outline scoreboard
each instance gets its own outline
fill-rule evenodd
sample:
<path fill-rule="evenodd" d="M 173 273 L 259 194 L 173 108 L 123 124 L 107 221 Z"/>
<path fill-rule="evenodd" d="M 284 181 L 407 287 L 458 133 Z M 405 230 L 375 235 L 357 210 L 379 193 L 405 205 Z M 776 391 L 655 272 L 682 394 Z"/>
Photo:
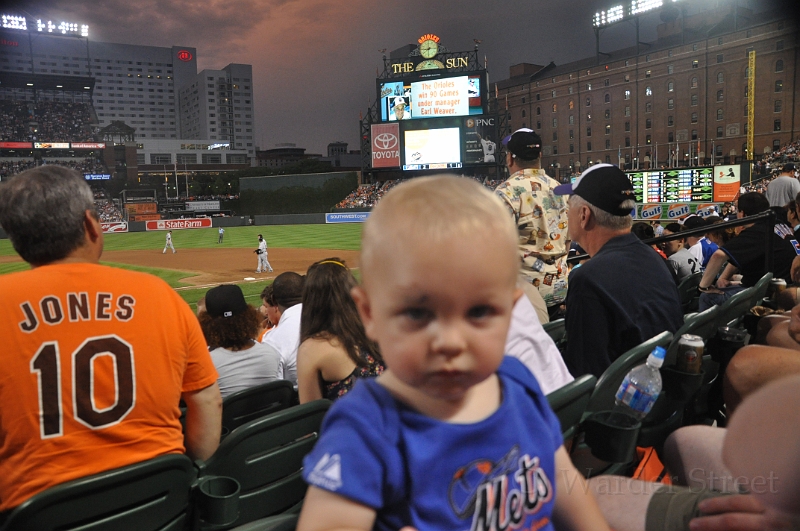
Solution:
<path fill-rule="evenodd" d="M 634 186 L 635 202 L 640 203 L 708 202 L 714 200 L 714 167 L 700 167 L 699 168 L 669 169 L 654 171 L 648 171 L 628 172 L 628 176 Z"/>

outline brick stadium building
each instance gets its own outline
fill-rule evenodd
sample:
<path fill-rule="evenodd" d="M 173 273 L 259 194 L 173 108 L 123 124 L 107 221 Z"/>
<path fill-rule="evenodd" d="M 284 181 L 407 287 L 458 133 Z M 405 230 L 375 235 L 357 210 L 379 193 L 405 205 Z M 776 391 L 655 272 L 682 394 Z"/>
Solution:
<path fill-rule="evenodd" d="M 756 13 L 729 5 L 661 24 L 655 42 L 561 65 L 520 64 L 511 67 L 510 78 L 496 83 L 501 106 L 506 99 L 512 131 L 523 126 L 535 129 L 543 138 L 543 166 L 553 169 L 562 177 L 598 161 L 624 164 L 627 168 L 668 165 L 673 155 L 680 166 L 712 163 L 730 163 L 741 161 L 746 150 L 748 51 L 756 51 L 755 128 L 754 150 L 757 158 L 793 140 L 800 127 L 800 101 L 796 98 L 798 49 L 798 23 L 780 12 Z"/>

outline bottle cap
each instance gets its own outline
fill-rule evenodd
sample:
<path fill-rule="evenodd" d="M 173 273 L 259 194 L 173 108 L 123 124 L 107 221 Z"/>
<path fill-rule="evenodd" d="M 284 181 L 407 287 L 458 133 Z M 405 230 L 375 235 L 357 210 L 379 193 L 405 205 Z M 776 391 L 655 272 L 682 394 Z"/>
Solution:
<path fill-rule="evenodd" d="M 648 358 L 648 363 L 654 367 L 659 368 L 663 365 L 666 354 L 666 350 L 660 346 L 656 346 L 651 353 Z"/>

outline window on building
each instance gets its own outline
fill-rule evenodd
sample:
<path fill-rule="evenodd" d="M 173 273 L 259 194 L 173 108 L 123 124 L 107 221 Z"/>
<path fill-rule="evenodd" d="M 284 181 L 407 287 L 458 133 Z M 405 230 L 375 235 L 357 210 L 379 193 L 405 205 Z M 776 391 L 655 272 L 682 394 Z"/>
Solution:
<path fill-rule="evenodd" d="M 674 90 L 674 82 L 670 81 L 667 86 L 668 92 L 673 92 Z"/>
<path fill-rule="evenodd" d="M 667 107 L 670 111 L 671 110 L 674 108 L 674 99 L 670 98 L 671 99 L 668 99 Z"/>
<path fill-rule="evenodd" d="M 611 125 L 606 125 L 605 128 L 605 133 L 606 135 L 610 135 L 611 133 Z"/>
<path fill-rule="evenodd" d="M 526 110 L 524 109 L 522 109 L 521 114 L 522 117 L 526 117 Z"/>
<path fill-rule="evenodd" d="M 624 111 L 624 116 L 626 117 L 630 117 L 631 115 L 631 110 L 630 106 L 625 106 Z"/>
<path fill-rule="evenodd" d="M 645 122 L 645 129 L 651 129 L 652 127 L 652 119 L 648 118 L 647 118 Z"/>
<path fill-rule="evenodd" d="M 698 104 L 698 95 L 696 94 L 692 94 L 690 98 L 691 106 L 697 106 Z"/>
<path fill-rule="evenodd" d="M 557 155 L 558 153 L 558 147 L 557 145 L 553 145 L 552 147 L 552 151 L 553 155 Z"/>
<path fill-rule="evenodd" d="M 775 81 L 775 85 L 774 92 L 778 93 L 783 91 L 783 84 L 782 80 L 777 80 Z"/>
<path fill-rule="evenodd" d="M 586 135 L 587 137 L 591 137 L 591 133 L 592 131 L 591 127 L 587 127 L 586 130 Z"/>
<path fill-rule="evenodd" d="M 696 68 L 695 69 L 699 67 L 699 61 L 697 60 L 693 60 L 692 63 L 692 68 Z"/>
<path fill-rule="evenodd" d="M 552 90 L 551 95 L 552 98 L 555 98 L 557 93 L 556 94 L 556 90 Z"/>
<path fill-rule="evenodd" d="M 523 95 L 521 102 L 523 105 L 525 102 L 525 98 Z"/>
<path fill-rule="evenodd" d="M 569 146 L 569 153 L 574 153 L 574 144 L 570 143 Z"/>
<path fill-rule="evenodd" d="M 670 114 L 667 118 L 667 125 L 670 127 L 674 126 L 674 117 L 671 115 Z"/>
<path fill-rule="evenodd" d="M 540 95 L 538 92 L 535 96 L 536 101 L 540 101 Z"/>
<path fill-rule="evenodd" d="M 554 142 L 558 140 L 558 135 L 557 131 L 553 131 L 552 135 L 552 139 Z"/>
<path fill-rule="evenodd" d="M 698 131 L 696 130 L 692 130 L 691 135 L 691 139 L 693 140 L 697 140 L 698 138 Z"/>
<path fill-rule="evenodd" d="M 536 124 L 536 129 L 541 131 L 542 127 L 541 121 L 537 121 Z"/>
<path fill-rule="evenodd" d="M 721 89 L 717 91 L 716 96 L 716 101 L 719 102 L 723 101 L 724 99 L 724 91 Z"/>
<path fill-rule="evenodd" d="M 652 111 L 652 103 L 650 102 L 646 102 L 645 107 L 645 113 L 651 113 Z"/>
<path fill-rule="evenodd" d="M 648 54 L 646 54 L 645 59 L 646 62 L 649 62 L 650 60 L 650 55 Z"/>
<path fill-rule="evenodd" d="M 652 89 L 650 86 L 646 86 L 645 91 L 645 95 L 648 96 L 652 96 Z"/>
<path fill-rule="evenodd" d="M 591 91 L 592 89 L 592 85 L 591 83 L 587 83 L 586 87 L 588 91 Z"/>
<path fill-rule="evenodd" d="M 674 72 L 674 66 L 670 64 L 670 65 L 667 66 L 667 74 L 673 74 Z"/>
<path fill-rule="evenodd" d="M 611 102 L 611 99 L 610 94 L 606 93 L 604 96 L 604 103 L 606 103 L 606 104 Z"/>
<path fill-rule="evenodd" d="M 750 70 L 749 72 L 749 67 L 746 67 L 744 71 L 744 75 L 745 79 L 747 79 L 751 76 L 749 76 Z"/>
<path fill-rule="evenodd" d="M 574 87 L 570 86 L 568 88 L 568 94 L 573 94 L 573 88 Z M 571 75 L 570 73 L 570 77 L 571 79 Z"/>
<path fill-rule="evenodd" d="M 556 128 L 558 124 L 557 123 L 557 118 L 553 118 L 552 121 L 552 127 L 555 128 Z"/>
<path fill-rule="evenodd" d="M 568 108 L 571 110 L 575 109 L 574 108 L 574 102 L 573 100 L 569 100 L 568 104 Z"/>
<path fill-rule="evenodd" d="M 775 100 L 774 105 L 774 111 L 775 113 L 779 113 L 782 112 L 782 100 Z"/>
<path fill-rule="evenodd" d="M 650 135 L 646 135 L 645 143 L 649 145 L 652 144 L 652 136 Z"/>
<path fill-rule="evenodd" d="M 716 118 L 718 121 L 724 119 L 724 112 L 722 108 L 718 108 L 716 114 Z"/>
<path fill-rule="evenodd" d="M 717 75 L 717 83 L 724 83 L 724 73 L 722 72 L 718 72 Z"/>
<path fill-rule="evenodd" d="M 631 130 L 631 126 L 630 121 L 626 121 L 624 124 L 624 131 L 626 132 L 630 132 Z"/>
<path fill-rule="evenodd" d="M 714 147 L 715 151 L 715 156 L 718 157 L 722 157 L 723 155 L 723 147 L 722 145 L 718 145 Z"/>
<path fill-rule="evenodd" d="M 781 131 L 781 120 L 779 119 L 775 119 L 774 122 L 773 131 Z"/>
<path fill-rule="evenodd" d="M 625 147 L 631 147 L 631 141 L 630 137 L 625 137 Z"/>
<path fill-rule="evenodd" d="M 775 66 L 775 71 L 776 73 L 781 72 L 783 72 L 784 68 L 784 61 L 779 59 L 779 60 L 776 61 Z"/>
<path fill-rule="evenodd" d="M 570 140 L 574 139 L 574 130 L 570 129 L 568 133 L 569 137 Z"/>
<path fill-rule="evenodd" d="M 780 51 L 784 49 L 784 41 L 782 40 L 778 40 L 776 43 L 776 48 L 775 46 L 776 51 Z"/>
<path fill-rule="evenodd" d="M 570 115 L 568 119 L 569 126 L 570 125 L 574 125 L 574 115 Z"/>
<path fill-rule="evenodd" d="M 690 88 L 697 88 L 698 84 L 698 78 L 696 77 L 692 77 L 690 81 Z"/>
<path fill-rule="evenodd" d="M 604 78 L 604 86 L 606 86 L 606 87 L 610 85 L 610 81 L 607 77 L 605 80 Z"/>
<path fill-rule="evenodd" d="M 718 138 L 722 138 L 723 136 L 723 128 L 722 126 L 718 126 L 716 130 L 716 137 Z"/>
<path fill-rule="evenodd" d="M 201 158 L 203 164 L 222 164 L 222 154 L 202 154 Z"/>
<path fill-rule="evenodd" d="M 157 165 L 172 164 L 171 154 L 157 154 L 153 153 L 150 154 L 151 164 Z"/>
<path fill-rule="evenodd" d="M 624 77 L 624 82 L 630 82 L 630 76 L 629 74 L 625 74 Z"/>
<path fill-rule="evenodd" d="M 670 131 L 669 133 L 668 131 L 668 142 L 674 142 L 674 133 Z"/>
<path fill-rule="evenodd" d="M 611 111 L 610 109 L 606 109 L 604 113 L 605 120 L 606 119 L 610 119 L 611 115 Z"/>
<path fill-rule="evenodd" d="M 698 114 L 697 112 L 693 112 L 691 115 L 691 120 L 690 120 L 692 124 L 698 123 Z"/>
<path fill-rule="evenodd" d="M 588 96 L 586 99 L 586 105 L 587 107 L 591 106 L 591 100 Z"/>
<path fill-rule="evenodd" d="M 607 149 L 607 150 L 611 148 L 611 143 L 610 139 L 606 139 L 605 142 L 605 149 Z"/>
<path fill-rule="evenodd" d="M 536 115 L 541 115 L 541 109 L 540 107 L 536 107 Z"/>
<path fill-rule="evenodd" d="M 552 112 L 557 112 L 557 104 L 553 104 L 552 107 Z"/>
<path fill-rule="evenodd" d="M 591 142 L 587 142 L 587 151 L 592 151 L 592 144 Z"/>
<path fill-rule="evenodd" d="M 776 151 L 780 150 L 781 146 L 781 142 L 780 139 L 774 139 L 772 144 L 772 148 L 773 152 Z"/>
<path fill-rule="evenodd" d="M 716 56 L 716 60 L 717 64 L 723 63 L 724 61 L 724 55 L 722 54 L 717 54 Z"/>
<path fill-rule="evenodd" d="M 624 93 L 624 99 L 626 100 L 630 100 L 631 95 L 631 91 L 629 90 L 625 90 Z"/>
<path fill-rule="evenodd" d="M 748 116 L 749 112 L 749 108 L 748 103 L 745 103 L 744 106 L 744 111 L 743 116 Z"/>
<path fill-rule="evenodd" d="M 587 123 L 588 121 L 589 123 L 592 119 L 592 117 L 591 113 L 588 113 L 586 116 Z"/>
<path fill-rule="evenodd" d="M 645 78 L 650 78 L 651 76 L 651 70 L 646 70 L 645 73 Z"/>

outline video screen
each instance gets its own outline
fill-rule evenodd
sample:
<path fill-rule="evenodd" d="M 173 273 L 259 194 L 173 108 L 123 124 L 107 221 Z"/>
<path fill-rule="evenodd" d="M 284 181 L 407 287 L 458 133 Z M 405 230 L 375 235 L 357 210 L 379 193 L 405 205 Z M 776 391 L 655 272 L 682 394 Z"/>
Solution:
<path fill-rule="evenodd" d="M 409 170 L 462 168 L 460 131 L 458 127 L 451 128 L 408 130 L 404 131 L 404 159 L 403 170 Z"/>
<path fill-rule="evenodd" d="M 404 81 L 387 82 L 379 84 L 379 96 L 382 121 L 391 121 L 456 116 L 479 115 L 483 113 L 481 79 L 479 74 L 452 77 L 434 78 L 412 82 Z"/>

